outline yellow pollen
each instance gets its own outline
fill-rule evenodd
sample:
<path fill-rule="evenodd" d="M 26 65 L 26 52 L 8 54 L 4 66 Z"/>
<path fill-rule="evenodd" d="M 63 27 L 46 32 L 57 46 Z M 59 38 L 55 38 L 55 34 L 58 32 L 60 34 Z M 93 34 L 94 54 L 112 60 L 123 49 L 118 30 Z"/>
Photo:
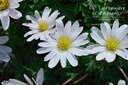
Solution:
<path fill-rule="evenodd" d="M 9 1 L 7 0 L 0 0 L 0 10 L 4 10 L 8 8 L 9 6 Z"/>
<path fill-rule="evenodd" d="M 114 37 L 107 39 L 106 42 L 106 47 L 108 51 L 112 51 L 112 52 L 118 49 L 119 45 L 119 41 Z"/>
<path fill-rule="evenodd" d="M 60 36 L 58 40 L 58 45 L 57 45 L 59 50 L 64 51 L 68 50 L 71 46 L 71 41 L 69 37 L 67 36 Z"/>
<path fill-rule="evenodd" d="M 39 25 L 39 27 L 40 31 L 44 31 L 48 29 L 48 25 L 44 22 L 42 21 L 38 23 Z"/>

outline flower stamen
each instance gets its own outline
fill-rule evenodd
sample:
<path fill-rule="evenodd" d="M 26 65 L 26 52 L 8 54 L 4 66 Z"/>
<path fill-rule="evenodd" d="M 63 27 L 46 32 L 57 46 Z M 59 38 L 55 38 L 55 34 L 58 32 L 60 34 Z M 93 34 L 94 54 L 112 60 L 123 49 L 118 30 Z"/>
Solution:
<path fill-rule="evenodd" d="M 39 27 L 40 31 L 44 31 L 48 29 L 48 25 L 44 22 L 42 21 L 38 23 L 39 25 Z"/>
<path fill-rule="evenodd" d="M 118 49 L 119 45 L 119 41 L 114 37 L 107 39 L 106 42 L 106 47 L 108 51 L 112 51 L 112 52 Z"/>
<path fill-rule="evenodd" d="M 69 37 L 67 36 L 60 36 L 58 40 L 58 49 L 62 51 L 64 51 L 68 50 L 71 46 L 71 41 Z"/>
<path fill-rule="evenodd" d="M 0 0 L 0 10 L 4 10 L 8 8 L 9 6 L 9 1 L 7 0 Z"/>

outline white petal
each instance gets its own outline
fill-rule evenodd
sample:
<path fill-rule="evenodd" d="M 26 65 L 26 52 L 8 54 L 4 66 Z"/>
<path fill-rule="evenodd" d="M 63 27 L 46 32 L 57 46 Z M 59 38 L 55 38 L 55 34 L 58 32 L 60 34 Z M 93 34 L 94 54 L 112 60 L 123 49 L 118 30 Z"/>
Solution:
<path fill-rule="evenodd" d="M 49 16 L 49 15 L 51 11 L 52 10 L 48 8 L 50 7 L 45 7 L 45 8 L 42 14 L 42 18 L 45 22 Z"/>
<path fill-rule="evenodd" d="M 15 2 L 13 2 L 9 4 L 11 6 L 8 8 L 13 9 L 18 8 L 20 6 L 19 3 Z"/>
<path fill-rule="evenodd" d="M 109 85 L 115 85 L 113 83 L 109 83 Z"/>
<path fill-rule="evenodd" d="M 9 79 L 10 82 L 15 84 L 18 85 L 29 85 L 21 81 L 14 79 Z"/>
<path fill-rule="evenodd" d="M 45 56 L 44 61 L 47 61 L 54 57 L 54 56 L 58 54 L 59 51 L 56 49 L 53 50 L 48 54 Z"/>
<path fill-rule="evenodd" d="M 78 30 L 75 31 L 74 33 L 71 34 L 71 36 L 70 35 L 71 39 L 73 41 L 75 38 L 78 37 L 78 36 L 82 31 L 83 30 L 83 27 L 79 27 Z M 76 29 L 77 29 L 77 28 Z"/>
<path fill-rule="evenodd" d="M 2 12 L 3 17 L 5 16 L 9 16 L 8 15 L 10 11 L 10 9 L 6 9 L 3 11 Z"/>
<path fill-rule="evenodd" d="M 28 36 L 36 33 L 40 31 L 37 30 L 34 30 L 30 31 L 26 33 L 25 33 L 24 37 L 27 37 Z"/>
<path fill-rule="evenodd" d="M 82 56 L 84 54 L 83 49 L 79 47 L 80 48 L 77 47 L 75 48 L 70 48 L 69 51 L 70 53 L 78 56 Z"/>
<path fill-rule="evenodd" d="M 103 46 L 99 46 L 92 48 L 92 52 L 93 51 L 97 53 L 98 52 L 102 52 L 106 50 L 107 49 Z"/>
<path fill-rule="evenodd" d="M 10 19 L 8 15 L 3 17 L 2 16 L 1 23 L 2 21 L 2 25 L 5 31 L 6 30 L 9 28 L 10 23 Z"/>
<path fill-rule="evenodd" d="M 41 17 L 38 11 L 36 10 L 35 9 L 35 14 L 37 21 L 41 20 Z"/>
<path fill-rule="evenodd" d="M 72 31 L 71 36 L 74 36 L 79 28 L 79 24 L 78 21 L 75 21 L 72 26 L 71 31 L 71 33 Z"/>
<path fill-rule="evenodd" d="M 87 49 L 90 55 L 91 54 L 97 53 L 97 50 L 96 52 L 92 50 L 93 48 L 101 46 L 102 45 L 96 44 L 95 45 L 91 45 L 86 47 L 86 51 Z"/>
<path fill-rule="evenodd" d="M 119 80 L 118 84 L 116 85 L 126 85 L 126 82 L 123 80 Z"/>
<path fill-rule="evenodd" d="M 61 35 L 65 34 L 64 33 L 64 25 L 62 21 L 57 20 L 56 23 L 57 32 Z"/>
<path fill-rule="evenodd" d="M 113 62 L 116 58 L 116 54 L 115 54 L 111 52 L 107 52 L 106 55 L 105 59 L 108 63 Z"/>
<path fill-rule="evenodd" d="M 93 34 L 95 33 L 91 33 L 91 37 L 98 43 L 102 45 L 106 45 L 104 44 L 106 43 L 104 39 L 103 40 L 100 36 Z"/>
<path fill-rule="evenodd" d="M 99 61 L 103 60 L 105 58 L 106 54 L 105 50 L 104 52 L 100 52 L 96 57 L 96 60 Z"/>
<path fill-rule="evenodd" d="M 0 36 L 0 44 L 4 44 L 5 43 L 9 40 L 8 36 Z"/>
<path fill-rule="evenodd" d="M 10 59 L 9 55 L 5 53 L 0 52 L 0 60 L 5 61 L 3 62 L 8 62 Z"/>
<path fill-rule="evenodd" d="M 61 60 L 60 58 L 61 65 L 63 68 L 66 67 L 66 57 L 65 52 L 61 54 Z"/>
<path fill-rule="evenodd" d="M 42 85 L 43 84 L 44 76 L 44 71 L 41 67 L 37 74 L 36 81 L 38 85 Z"/>
<path fill-rule="evenodd" d="M 126 49 L 122 50 L 116 50 L 115 53 L 121 57 L 127 60 L 128 60 L 128 50 Z"/>
<path fill-rule="evenodd" d="M 83 42 L 87 37 L 88 33 L 84 33 L 82 34 L 75 39 L 72 43 L 73 45 L 77 45 Z M 87 44 L 89 42 L 88 40 Z"/>
<path fill-rule="evenodd" d="M 109 38 L 110 38 L 110 32 L 107 32 L 110 30 L 106 30 L 109 28 L 105 28 L 107 27 L 102 23 L 103 24 L 100 24 L 101 31 L 105 39 L 105 40 Z"/>
<path fill-rule="evenodd" d="M 13 50 L 9 47 L 5 46 L 0 46 L 0 52 L 7 53 L 13 52 L 11 51 Z"/>
<path fill-rule="evenodd" d="M 104 22 L 104 24 L 106 28 L 108 31 L 108 35 L 111 35 L 111 29 L 110 25 L 106 22 Z"/>
<path fill-rule="evenodd" d="M 75 56 L 68 52 L 66 53 L 67 57 L 66 55 L 67 59 L 72 66 L 75 67 L 78 65 L 78 62 Z"/>
<path fill-rule="evenodd" d="M 45 47 L 53 47 L 57 46 L 57 43 L 51 42 L 42 42 L 38 44 L 38 46 Z"/>
<path fill-rule="evenodd" d="M 65 36 L 69 36 L 71 32 L 70 33 L 71 27 L 71 21 L 68 21 L 65 26 L 64 33 Z"/>
<path fill-rule="evenodd" d="M 24 77 L 30 85 L 35 85 L 33 83 L 26 74 L 23 75 Z"/>
<path fill-rule="evenodd" d="M 48 64 L 48 67 L 51 68 L 55 67 L 59 61 L 61 56 L 61 54 L 59 53 L 51 59 Z"/>
<path fill-rule="evenodd" d="M 37 51 L 38 54 L 43 54 L 51 51 L 55 48 L 48 48 L 42 47 L 44 48 L 39 48 Z"/>
<path fill-rule="evenodd" d="M 5 85 L 16 85 L 16 83 L 13 83 L 8 81 L 4 81 L 0 84 Z M 21 85 L 21 84 L 20 83 L 20 85 Z"/>
<path fill-rule="evenodd" d="M 103 40 L 104 38 L 104 37 L 100 30 L 96 27 L 92 27 L 91 29 L 92 33 L 95 33 L 93 34 L 100 36 Z"/>
<path fill-rule="evenodd" d="M 54 20 L 55 22 L 55 20 L 59 14 L 57 9 L 56 11 L 55 11 L 49 16 L 48 20 L 49 24 L 53 23 Z"/>
<path fill-rule="evenodd" d="M 89 41 L 90 40 L 87 40 L 80 42 L 76 44 L 72 43 L 72 47 L 76 47 L 84 45 L 88 43 Z"/>
<path fill-rule="evenodd" d="M 113 24 L 112 31 L 112 35 L 114 38 L 117 34 L 117 33 L 119 26 L 119 21 L 117 20 L 115 20 Z"/>
<path fill-rule="evenodd" d="M 19 11 L 14 9 L 10 9 L 10 14 L 9 12 L 10 17 L 12 17 L 14 19 L 20 19 L 18 18 L 22 17 L 22 15 Z"/>
<path fill-rule="evenodd" d="M 37 20 L 33 17 L 29 15 L 26 15 L 26 19 L 29 20 L 31 20 L 32 23 L 37 23 Z"/>

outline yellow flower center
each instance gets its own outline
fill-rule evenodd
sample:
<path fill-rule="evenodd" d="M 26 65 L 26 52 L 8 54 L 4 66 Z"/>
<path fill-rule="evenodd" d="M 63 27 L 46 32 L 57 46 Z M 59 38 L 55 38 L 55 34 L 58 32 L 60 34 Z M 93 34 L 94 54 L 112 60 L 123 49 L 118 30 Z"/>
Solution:
<path fill-rule="evenodd" d="M 114 37 L 107 39 L 106 42 L 106 47 L 108 51 L 112 51 L 112 52 L 116 50 L 117 48 L 118 50 L 119 45 L 119 41 Z"/>
<path fill-rule="evenodd" d="M 44 22 L 42 21 L 38 23 L 39 25 L 39 27 L 40 31 L 44 31 L 48 29 L 48 25 Z"/>
<path fill-rule="evenodd" d="M 60 36 L 58 40 L 58 49 L 62 51 L 64 51 L 68 50 L 71 46 L 71 41 L 69 37 L 67 36 Z"/>
<path fill-rule="evenodd" d="M 9 1 L 7 0 L 0 0 L 0 10 L 4 10 L 8 8 L 9 6 Z"/>

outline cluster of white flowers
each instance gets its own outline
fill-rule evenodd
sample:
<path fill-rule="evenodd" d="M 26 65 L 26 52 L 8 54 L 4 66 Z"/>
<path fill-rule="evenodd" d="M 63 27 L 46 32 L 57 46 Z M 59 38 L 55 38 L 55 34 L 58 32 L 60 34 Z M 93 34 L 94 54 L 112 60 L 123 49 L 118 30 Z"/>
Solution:
<path fill-rule="evenodd" d="M 49 69 L 55 67 L 58 63 L 60 60 L 60 63 L 63 68 L 66 67 L 67 60 L 74 67 L 78 66 L 78 62 L 76 56 L 85 56 L 91 54 L 99 53 L 96 57 L 97 62 L 98 61 L 105 60 L 109 63 L 114 61 L 116 59 L 116 55 L 120 56 L 125 59 L 128 60 L 128 49 L 127 51 L 128 45 L 128 25 L 125 24 L 119 27 L 119 21 L 117 20 L 114 21 L 112 28 L 111 29 L 110 25 L 106 22 L 100 24 L 100 30 L 96 27 L 92 27 L 91 29 L 92 33 L 90 34 L 93 40 L 95 40 L 97 44 L 92 45 L 85 47 L 85 45 L 89 43 L 89 39 L 88 41 L 87 38 L 89 34 L 86 32 L 82 33 L 83 29 L 82 25 L 81 27 L 78 21 L 73 22 L 72 24 L 70 20 L 64 25 L 63 21 L 64 17 L 65 16 L 58 17 L 60 13 L 57 10 L 52 13 L 51 12 L 52 9 L 49 9 L 49 7 L 46 7 L 43 12 L 41 17 L 37 9 L 35 12 L 35 17 L 34 17 L 30 15 L 26 15 L 26 19 L 31 21 L 31 23 L 23 23 L 23 25 L 29 27 L 30 31 L 25 34 L 24 37 L 31 36 L 26 40 L 29 42 L 35 39 L 35 40 L 39 39 L 42 41 L 37 45 L 40 47 L 37 51 L 37 54 L 40 54 L 49 53 L 45 56 L 44 61 L 49 61 L 48 65 Z M 0 19 L 2 23 L 3 29 L 6 30 L 8 29 L 10 24 L 10 20 L 9 16 L 14 19 L 18 19 L 23 15 L 18 11 L 15 9 L 19 7 L 19 2 L 24 1 L 22 0 L 0 0 Z M 37 74 L 36 82 L 33 78 L 29 79 L 27 75 L 24 74 L 25 79 L 27 80 L 29 84 L 27 84 L 18 80 L 14 79 L 10 79 L 9 81 L 4 81 L 3 80 L 2 85 L 42 85 L 43 83 L 43 78 L 44 74 L 43 73 L 43 69 L 40 69 Z M 6 46 L 4 46 L 0 45 L 0 61 L 4 61 L 7 62 L 10 60 L 9 53 L 12 52 L 12 49 Z M 8 37 L 6 36 L 1 36 L 0 39 L 0 44 L 3 44 L 8 41 Z M 125 85 L 125 82 L 121 79 L 118 84 L 119 85 Z M 111 83 L 109 83 L 109 85 L 114 85 Z"/>

